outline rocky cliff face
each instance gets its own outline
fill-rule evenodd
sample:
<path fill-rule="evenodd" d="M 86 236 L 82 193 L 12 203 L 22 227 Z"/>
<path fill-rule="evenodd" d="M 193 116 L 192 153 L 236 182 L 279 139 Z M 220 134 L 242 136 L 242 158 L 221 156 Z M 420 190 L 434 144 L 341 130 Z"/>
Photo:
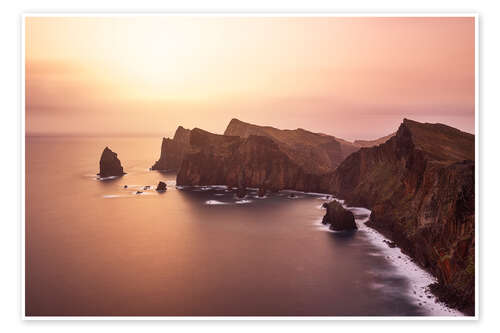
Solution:
<path fill-rule="evenodd" d="M 192 129 L 190 140 L 191 150 L 186 153 L 177 177 L 177 185 L 211 185 L 222 184 L 235 187 L 254 187 L 265 188 L 269 190 L 292 189 L 307 191 L 317 188 L 321 179 L 319 175 L 313 174 L 308 172 L 288 156 L 278 143 L 267 137 L 252 135 L 244 137 L 213 134 L 199 129 Z"/>
<path fill-rule="evenodd" d="M 151 168 L 153 170 L 176 171 L 180 168 L 185 152 L 189 149 L 190 133 L 191 131 L 180 126 L 179 126 L 176 131 L 173 139 L 167 138 L 163 138 L 160 157 Z"/>
<path fill-rule="evenodd" d="M 346 148 L 347 144 L 339 142 L 335 137 L 324 134 L 311 132 L 303 129 L 287 130 L 282 130 L 268 126 L 259 126 L 243 122 L 237 119 L 232 119 L 225 130 L 224 135 L 234 136 L 238 136 L 242 138 L 247 138 L 251 136 L 261 136 L 266 137 L 274 141 L 285 154 L 295 163 L 303 168 L 306 172 L 317 174 L 325 173 L 336 168 L 347 155 L 358 148 L 353 146 L 352 149 Z"/>
<path fill-rule="evenodd" d="M 107 147 L 106 146 L 101 155 L 99 164 L 100 166 L 100 170 L 98 174 L 100 177 L 121 176 L 125 174 L 121 165 L 121 163 L 117 156 L 118 155 Z"/>
<path fill-rule="evenodd" d="M 362 149 L 348 157 L 330 176 L 326 177 L 328 188 L 351 203 L 361 205 L 373 209 L 369 225 L 387 235 L 422 266 L 427 268 L 439 279 L 439 284 L 433 288 L 446 301 L 468 313 L 472 313 L 474 308 L 474 251 L 475 247 L 474 228 L 475 203 L 474 198 L 474 136 L 441 124 L 424 124 L 405 119 L 395 135 L 385 143 L 375 147 Z"/>

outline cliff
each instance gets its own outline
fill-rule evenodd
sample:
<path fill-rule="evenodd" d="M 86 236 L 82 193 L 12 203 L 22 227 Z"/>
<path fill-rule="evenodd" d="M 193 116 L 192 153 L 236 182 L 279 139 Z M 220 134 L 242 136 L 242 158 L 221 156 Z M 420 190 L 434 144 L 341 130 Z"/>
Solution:
<path fill-rule="evenodd" d="M 160 158 L 155 163 L 151 168 L 152 170 L 177 171 L 180 167 L 185 153 L 189 148 L 190 133 L 191 131 L 180 126 L 179 126 L 176 131 L 173 139 L 167 138 L 163 138 L 161 148 Z"/>
<path fill-rule="evenodd" d="M 422 266 L 430 270 L 438 279 L 439 283 L 433 287 L 435 293 L 450 304 L 468 313 L 474 313 L 474 251 L 475 247 L 474 228 L 475 205 L 474 196 L 474 135 L 466 133 L 442 124 L 425 124 L 405 119 L 395 135 L 386 142 L 376 147 L 363 148 L 349 156 L 333 173 L 325 178 L 329 189 L 352 204 L 362 205 L 371 209 L 372 214 L 368 225 L 384 233 Z"/>
<path fill-rule="evenodd" d="M 99 161 L 100 170 L 98 174 L 100 177 L 121 176 L 125 174 L 121 165 L 121 163 L 117 156 L 118 155 L 107 147 L 106 146 L 101 155 L 100 162 Z"/>
<path fill-rule="evenodd" d="M 243 122 L 237 119 L 232 119 L 225 130 L 224 135 L 234 136 L 238 136 L 242 138 L 247 138 L 251 136 L 261 136 L 269 138 L 277 144 L 282 152 L 283 152 L 295 163 L 303 168 L 306 172 L 317 174 L 325 173 L 334 170 L 348 154 L 358 149 L 357 147 L 346 148 L 348 145 L 337 140 L 335 137 L 324 134 L 311 132 L 303 129 L 287 130 L 283 130 L 268 126 L 260 126 Z"/>
<path fill-rule="evenodd" d="M 192 129 L 190 139 L 191 150 L 186 153 L 177 177 L 177 185 L 209 185 L 222 184 L 235 187 L 258 187 L 270 190 L 291 189 L 306 191 L 318 188 L 321 176 L 305 171 L 303 167 L 293 160 L 289 156 L 277 142 L 268 137 L 252 135 L 245 137 L 213 134 L 199 129 Z"/>

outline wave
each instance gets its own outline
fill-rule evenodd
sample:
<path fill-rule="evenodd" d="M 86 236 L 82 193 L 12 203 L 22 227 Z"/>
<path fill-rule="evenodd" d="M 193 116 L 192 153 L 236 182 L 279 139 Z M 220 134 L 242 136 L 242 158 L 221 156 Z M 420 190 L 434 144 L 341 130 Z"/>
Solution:
<path fill-rule="evenodd" d="M 239 204 L 243 204 L 250 203 L 253 201 L 251 200 L 239 200 L 234 203 Z"/>
<path fill-rule="evenodd" d="M 404 276 L 409 280 L 410 284 L 407 294 L 413 302 L 434 316 L 461 316 L 464 314 L 459 311 L 448 307 L 443 303 L 439 302 L 437 298 L 430 291 L 428 287 L 431 284 L 437 282 L 436 278 L 416 264 L 412 259 L 401 251 L 398 247 L 391 248 L 385 243 L 389 240 L 376 230 L 365 225 L 369 220 L 372 211 L 363 207 L 350 207 L 344 204 L 344 200 L 339 200 L 335 198 L 333 200 L 340 202 L 344 208 L 350 211 L 354 214 L 356 223 L 360 232 L 368 239 L 368 241 L 377 247 L 379 254 L 375 253 L 370 253 L 367 255 L 376 256 L 384 256 L 388 262 L 392 265 L 397 275 Z M 371 287 L 379 290 L 380 284 L 376 283 Z M 389 274 L 386 272 L 375 272 L 380 275 Z M 390 287 L 386 285 L 385 288 Z"/>
<path fill-rule="evenodd" d="M 205 204 L 210 205 L 224 205 L 228 204 L 228 203 L 215 200 L 207 200 L 205 203 Z"/>

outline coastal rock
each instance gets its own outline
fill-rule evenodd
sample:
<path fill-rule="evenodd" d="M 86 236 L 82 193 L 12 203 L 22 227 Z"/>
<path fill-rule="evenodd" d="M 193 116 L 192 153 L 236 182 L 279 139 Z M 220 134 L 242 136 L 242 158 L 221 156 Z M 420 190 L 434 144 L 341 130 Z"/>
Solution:
<path fill-rule="evenodd" d="M 207 132 L 200 129 L 192 129 L 190 140 L 191 149 L 185 155 L 180 169 L 177 175 L 177 185 L 207 185 L 222 184 L 232 187 L 240 187 L 240 183 L 250 187 L 259 188 L 264 186 L 275 191 L 285 189 L 293 189 L 304 191 L 315 189 L 319 186 L 321 175 L 307 172 L 284 152 L 278 143 L 267 137 L 251 135 L 246 138 L 235 136 L 219 135 Z"/>
<path fill-rule="evenodd" d="M 248 193 L 245 187 L 239 187 L 236 192 L 236 197 L 240 199 L 244 198 L 247 194 Z"/>
<path fill-rule="evenodd" d="M 260 187 L 258 191 L 258 197 L 262 197 L 261 198 L 266 196 L 267 192 L 267 188 L 265 187 Z"/>
<path fill-rule="evenodd" d="M 395 248 L 397 245 L 395 242 L 384 240 L 384 244 L 385 243 L 391 248 Z"/>
<path fill-rule="evenodd" d="M 307 172 L 316 174 L 331 171 L 347 156 L 343 156 L 340 142 L 335 137 L 323 134 L 311 132 L 303 129 L 287 130 L 283 130 L 268 126 L 260 126 L 244 122 L 237 119 L 232 119 L 225 130 L 224 135 L 229 136 L 237 136 L 241 138 L 248 138 L 251 136 L 259 136 L 271 139 L 279 148 L 283 152 L 296 164 L 301 167 Z M 353 151 L 359 149 L 353 146 Z"/>
<path fill-rule="evenodd" d="M 161 192 L 165 192 L 167 189 L 166 183 L 165 183 L 161 181 L 160 180 L 157 186 L 156 191 Z"/>
<path fill-rule="evenodd" d="M 345 231 L 356 230 L 357 228 L 355 221 L 354 216 L 351 212 L 342 207 L 342 205 L 336 201 L 331 201 L 333 202 L 328 203 L 326 207 L 327 210 L 322 222 L 324 224 L 330 224 L 330 229 L 336 231 Z"/>
<path fill-rule="evenodd" d="M 180 167 L 185 153 L 189 148 L 190 134 L 191 131 L 180 126 L 179 126 L 176 131 L 173 139 L 167 138 L 163 138 L 162 142 L 160 158 L 155 163 L 151 168 L 151 170 L 173 171 L 177 171 Z"/>
<path fill-rule="evenodd" d="M 106 146 L 101 155 L 99 164 L 100 166 L 100 170 L 98 174 L 101 178 L 115 176 L 121 176 L 125 174 L 121 165 L 121 163 L 117 156 L 118 155 L 107 147 Z"/>
<path fill-rule="evenodd" d="M 469 314 L 474 312 L 475 281 L 474 276 L 475 230 L 474 167 L 474 135 L 440 124 L 420 123 L 405 119 L 394 136 L 383 144 L 369 148 L 363 148 L 349 156 L 327 179 L 329 189 L 347 200 L 350 204 L 363 206 L 373 210 L 368 225 L 378 230 L 393 241 L 421 266 L 431 271 L 438 279 L 441 299 Z"/>

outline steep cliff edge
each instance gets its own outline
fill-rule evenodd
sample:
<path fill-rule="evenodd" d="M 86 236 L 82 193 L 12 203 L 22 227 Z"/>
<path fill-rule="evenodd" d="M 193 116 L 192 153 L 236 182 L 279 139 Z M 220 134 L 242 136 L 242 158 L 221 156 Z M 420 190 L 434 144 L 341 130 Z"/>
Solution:
<path fill-rule="evenodd" d="M 189 148 L 190 134 L 191 131 L 180 126 L 179 126 L 176 131 L 173 139 L 167 138 L 163 138 L 162 143 L 160 157 L 151 168 L 153 170 L 173 171 L 177 171 L 180 167 L 185 153 Z"/>
<path fill-rule="evenodd" d="M 121 165 L 121 163 L 117 156 L 118 155 L 106 146 L 101 155 L 99 164 L 100 166 L 100 170 L 98 174 L 101 178 L 115 176 L 121 176 L 125 174 Z"/>
<path fill-rule="evenodd" d="M 306 191 L 318 188 L 321 176 L 307 172 L 284 152 L 278 143 L 267 137 L 263 136 L 250 135 L 245 138 L 237 136 L 217 135 L 198 129 L 192 129 L 190 140 L 190 151 L 186 153 L 177 177 L 177 185 L 211 185 L 222 184 L 235 187 L 254 187 L 265 188 L 270 190 L 293 189 Z"/>
<path fill-rule="evenodd" d="M 405 119 L 394 137 L 379 146 L 368 148 L 363 148 L 349 156 L 331 175 L 326 177 L 329 189 L 351 203 L 365 206 L 373 211 L 368 225 L 384 233 L 422 266 L 430 270 L 438 278 L 439 284 L 433 287 L 435 293 L 450 304 L 470 314 L 474 312 L 474 251 L 475 247 L 474 228 L 475 205 L 474 196 L 474 135 L 440 124 L 425 124 Z"/>
<path fill-rule="evenodd" d="M 287 130 L 283 130 L 268 126 L 260 126 L 244 122 L 237 119 L 232 119 L 225 130 L 224 135 L 234 136 L 238 136 L 242 138 L 247 138 L 251 136 L 261 136 L 269 138 L 277 144 L 281 150 L 294 162 L 308 172 L 317 174 L 329 172 L 335 169 L 349 153 L 358 149 L 355 147 L 347 152 L 343 152 L 342 147 L 346 144 L 340 142 L 334 137 L 329 135 L 318 133 L 314 133 L 303 129 Z"/>

